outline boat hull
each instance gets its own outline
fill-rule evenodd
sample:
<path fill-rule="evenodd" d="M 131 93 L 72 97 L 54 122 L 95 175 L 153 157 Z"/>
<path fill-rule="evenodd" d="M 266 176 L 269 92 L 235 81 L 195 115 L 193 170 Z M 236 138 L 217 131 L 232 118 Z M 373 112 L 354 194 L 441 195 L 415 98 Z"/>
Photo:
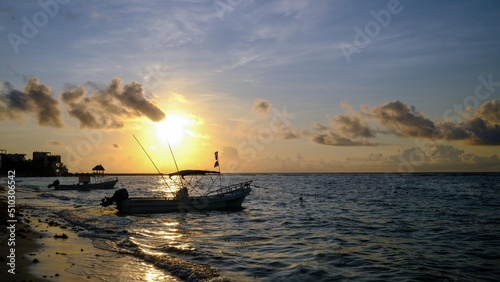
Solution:
<path fill-rule="evenodd" d="M 234 192 L 226 194 L 221 194 L 208 196 L 190 197 L 182 200 L 158 198 L 128 198 L 117 203 L 117 207 L 120 214 L 147 214 L 158 213 L 181 212 L 198 211 L 221 210 L 237 210 L 242 208 L 241 206 L 246 196 L 250 193 L 251 189 L 249 186 Z"/>
<path fill-rule="evenodd" d="M 116 184 L 118 181 L 118 179 L 113 179 L 115 180 L 110 180 L 98 183 L 81 184 L 77 184 L 63 185 L 60 184 L 54 187 L 55 190 L 81 190 L 85 191 L 87 190 L 108 189 L 113 189 Z"/>

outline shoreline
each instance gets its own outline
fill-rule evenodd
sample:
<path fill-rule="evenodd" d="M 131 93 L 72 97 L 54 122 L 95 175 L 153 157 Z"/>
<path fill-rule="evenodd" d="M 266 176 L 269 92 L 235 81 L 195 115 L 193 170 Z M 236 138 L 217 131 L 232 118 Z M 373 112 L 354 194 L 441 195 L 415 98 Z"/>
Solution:
<path fill-rule="evenodd" d="M 2 221 L 2 230 L 0 233 L 1 254 L 0 261 L 2 264 L 2 277 L 8 281 L 76 281 L 86 280 L 87 281 L 100 281 L 83 275 L 76 275 L 67 271 L 72 265 L 68 259 L 68 255 L 86 251 L 91 252 L 95 249 L 89 239 L 79 237 L 76 233 L 60 223 L 41 215 L 33 215 L 37 212 L 27 207 L 22 208 L 16 207 L 15 240 L 15 246 L 9 246 L 8 241 L 10 233 L 7 227 L 10 223 L 6 221 Z M 5 187 L 0 186 L 0 192 L 2 195 L 0 198 L 0 206 L 1 212 L 7 219 L 7 201 L 5 197 L 6 191 Z M 14 275 L 8 270 L 12 268 L 7 265 L 9 259 L 11 247 L 15 249 L 15 262 Z"/>
<path fill-rule="evenodd" d="M 32 229 L 30 225 L 21 220 L 16 225 L 16 240 L 15 253 L 16 257 L 15 264 L 15 274 L 10 273 L 7 271 L 11 268 L 6 266 L 10 247 L 7 246 L 7 242 L 8 234 L 2 232 L 2 238 L 0 242 L 2 245 L 2 256 L 1 261 L 3 266 L 2 269 L 2 276 L 9 281 L 51 281 L 47 278 L 43 278 L 42 275 L 37 275 L 31 272 L 34 262 L 33 262 L 38 251 L 42 246 L 37 241 L 42 234 Z"/>
<path fill-rule="evenodd" d="M 166 270 L 157 269 L 152 265 L 148 265 L 141 260 L 125 253 L 112 251 L 95 247 L 94 242 L 91 238 L 79 237 L 79 233 L 82 229 L 67 222 L 53 213 L 45 213 L 16 195 L 15 234 L 15 275 L 8 272 L 10 268 L 7 264 L 11 248 L 8 244 L 10 233 L 7 227 L 7 220 L 2 220 L 0 235 L 0 268 L 2 281 L 34 281 L 38 282 L 55 281 L 130 281 L 141 280 L 147 277 L 155 277 L 159 281 L 181 281 Z M 8 219 L 7 189 L 0 184 L 0 212 L 3 218 Z M 116 275 L 124 270 L 129 271 L 126 276 Z"/>
<path fill-rule="evenodd" d="M 35 250 L 27 252 L 24 257 L 27 257 L 27 275 L 32 276 L 38 281 L 79 281 L 83 280 L 88 281 L 99 281 L 99 279 L 84 275 L 78 275 L 68 271 L 74 264 L 68 259 L 72 255 L 93 255 L 97 250 L 93 247 L 92 242 L 88 239 L 79 237 L 76 233 L 60 223 L 50 219 L 33 215 L 25 209 L 23 216 L 25 222 L 29 220 L 28 227 L 35 236 L 30 238 L 30 234 L 26 237 L 34 243 Z M 25 251 L 28 251 L 28 245 Z"/>

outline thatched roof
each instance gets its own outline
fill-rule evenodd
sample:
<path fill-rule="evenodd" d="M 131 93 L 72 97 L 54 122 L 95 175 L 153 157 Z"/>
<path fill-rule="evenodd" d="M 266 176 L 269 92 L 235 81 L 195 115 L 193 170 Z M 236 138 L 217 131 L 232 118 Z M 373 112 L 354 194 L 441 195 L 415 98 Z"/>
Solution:
<path fill-rule="evenodd" d="M 96 171 L 104 171 L 105 170 L 103 166 L 102 165 L 98 165 L 96 166 L 91 170 Z"/>

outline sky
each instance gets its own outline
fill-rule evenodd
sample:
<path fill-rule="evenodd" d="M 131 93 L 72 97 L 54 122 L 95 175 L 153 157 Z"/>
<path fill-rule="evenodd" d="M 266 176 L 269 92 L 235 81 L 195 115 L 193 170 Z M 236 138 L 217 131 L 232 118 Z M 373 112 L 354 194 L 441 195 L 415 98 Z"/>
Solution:
<path fill-rule="evenodd" d="M 220 170 L 225 172 L 387 172 L 454 171 L 500 171 L 500 4 L 496 1 L 428 1 L 394 0 L 360 1 L 259 1 L 244 0 L 140 1 L 8 0 L 0 2 L 0 129 L 0 148 L 10 153 L 24 153 L 29 160 L 32 151 L 47 151 L 60 156 L 71 172 L 88 171 L 96 164 L 102 164 L 108 172 L 156 172 L 142 146 L 161 171 L 167 173 L 176 170 L 170 147 L 180 169 L 213 169 L 215 151 L 219 152 Z"/>

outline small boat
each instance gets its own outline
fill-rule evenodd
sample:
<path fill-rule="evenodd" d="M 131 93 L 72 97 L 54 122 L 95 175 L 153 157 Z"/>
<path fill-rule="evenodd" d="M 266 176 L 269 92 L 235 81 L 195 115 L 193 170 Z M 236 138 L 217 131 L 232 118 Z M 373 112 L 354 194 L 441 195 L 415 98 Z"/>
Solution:
<path fill-rule="evenodd" d="M 196 211 L 223 210 L 239 210 L 245 198 L 251 191 L 250 185 L 252 180 L 221 187 L 212 191 L 212 189 L 217 182 L 221 183 L 220 178 L 220 172 L 203 170 L 182 170 L 167 175 L 172 179 L 175 175 L 180 185 L 172 197 L 163 197 L 159 198 L 151 197 L 129 197 L 128 192 L 125 188 L 117 190 L 112 197 L 106 197 L 102 199 L 101 206 L 106 207 L 116 203 L 119 214 L 143 214 Z M 205 188 L 206 192 L 201 192 L 201 177 L 207 175 L 216 175 L 215 179 L 211 177 L 208 189 Z M 186 177 L 194 177 L 197 179 L 193 181 L 186 180 Z M 189 195 L 190 192 L 198 193 L 195 196 Z"/>
<path fill-rule="evenodd" d="M 70 184 L 60 184 L 60 180 L 55 180 L 53 183 L 48 185 L 48 188 L 54 187 L 55 190 L 70 190 L 87 191 L 101 189 L 113 189 L 116 184 L 119 180 L 117 178 L 113 179 L 103 179 L 105 168 L 101 165 L 96 165 L 92 170 L 92 174 L 88 173 L 83 173 L 78 175 L 78 183 Z M 95 180 L 91 181 L 92 177 Z"/>

